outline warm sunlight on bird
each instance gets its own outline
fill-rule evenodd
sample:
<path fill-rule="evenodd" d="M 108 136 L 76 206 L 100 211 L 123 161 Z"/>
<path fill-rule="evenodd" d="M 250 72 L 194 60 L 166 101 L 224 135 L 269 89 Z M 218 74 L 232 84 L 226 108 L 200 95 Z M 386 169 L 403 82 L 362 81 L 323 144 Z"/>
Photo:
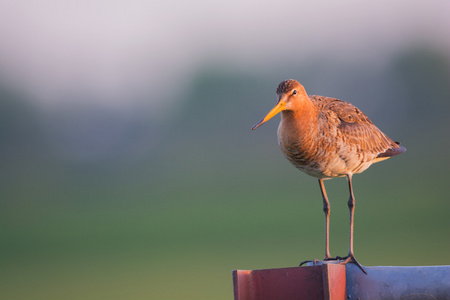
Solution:
<path fill-rule="evenodd" d="M 351 104 L 338 99 L 320 96 L 308 96 L 303 86 L 295 80 L 285 80 L 279 84 L 276 92 L 278 99 L 276 106 L 261 120 L 252 129 L 254 130 L 281 111 L 281 120 L 277 133 L 279 145 L 284 156 L 297 168 L 311 176 L 318 178 L 323 200 L 323 209 L 325 213 L 326 227 L 325 261 L 336 260 L 345 263 L 352 262 L 358 265 L 365 274 L 364 269 L 354 256 L 353 247 L 353 225 L 355 205 L 352 184 L 352 175 L 363 172 L 372 164 L 402 153 L 407 150 L 389 138 L 374 125 L 364 113 Z M 326 193 L 323 180 L 343 176 L 348 178 L 350 196 L 348 203 L 350 214 L 349 251 L 347 256 L 332 258 L 329 249 L 329 225 L 330 205 Z"/>

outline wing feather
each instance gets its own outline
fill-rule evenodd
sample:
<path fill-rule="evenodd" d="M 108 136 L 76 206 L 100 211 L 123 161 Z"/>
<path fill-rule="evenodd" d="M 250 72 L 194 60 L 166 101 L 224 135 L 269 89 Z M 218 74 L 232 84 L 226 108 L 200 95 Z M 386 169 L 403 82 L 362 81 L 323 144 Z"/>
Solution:
<path fill-rule="evenodd" d="M 393 141 L 377 128 L 363 112 L 351 104 L 338 99 L 318 96 L 310 96 L 311 100 L 317 104 L 322 114 L 326 119 L 326 122 L 333 124 L 337 130 L 337 136 L 341 138 L 344 143 L 356 147 L 357 151 L 361 151 L 362 153 L 375 155 L 375 157 L 388 157 L 396 155 L 406 151 L 406 149 Z"/>

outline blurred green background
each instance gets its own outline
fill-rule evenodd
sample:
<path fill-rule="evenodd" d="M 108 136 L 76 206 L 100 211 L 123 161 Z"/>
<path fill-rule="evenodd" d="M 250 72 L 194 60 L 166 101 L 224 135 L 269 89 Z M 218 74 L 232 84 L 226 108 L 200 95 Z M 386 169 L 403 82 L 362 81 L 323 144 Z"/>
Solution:
<path fill-rule="evenodd" d="M 371 167 L 368 171 L 353 178 L 356 198 L 355 253 L 362 265 L 450 265 L 449 250 L 450 208 L 448 174 L 450 167 L 450 41 L 449 3 L 445 1 L 383 1 L 371 4 L 352 1 L 283 2 L 225 2 L 67 1 L 38 0 L 34 2 L 5 0 L 0 7 L 0 267 L 0 299 L 29 299 L 233 299 L 231 270 L 297 266 L 304 259 L 323 258 L 324 220 L 318 181 L 296 170 L 282 156 L 275 141 L 279 116 L 254 132 L 249 129 L 276 104 L 275 89 L 280 81 L 292 77 L 303 83 L 308 93 L 334 97 L 349 101 L 364 111 L 378 127 L 409 150 L 404 154 Z M 331 203 L 331 255 L 346 256 L 348 244 L 348 193 L 345 178 L 325 182 Z"/>

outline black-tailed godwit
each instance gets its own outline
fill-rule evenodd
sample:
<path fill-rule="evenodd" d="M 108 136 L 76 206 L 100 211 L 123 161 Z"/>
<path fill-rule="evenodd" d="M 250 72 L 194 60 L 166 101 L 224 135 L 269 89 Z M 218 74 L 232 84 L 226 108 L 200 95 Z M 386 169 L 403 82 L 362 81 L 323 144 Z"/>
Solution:
<path fill-rule="evenodd" d="M 320 96 L 308 96 L 303 86 L 295 80 L 285 80 L 279 84 L 276 92 L 278 99 L 276 106 L 252 128 L 254 130 L 281 111 L 281 120 L 277 133 L 279 145 L 284 156 L 297 168 L 311 176 L 318 178 L 323 200 L 323 208 L 325 215 L 326 236 L 325 241 L 325 260 L 340 260 L 344 263 L 352 262 L 358 265 L 365 274 L 366 272 L 359 262 L 355 258 L 353 250 L 353 230 L 355 203 L 352 185 L 352 176 L 365 170 L 372 164 L 402 153 L 407 150 L 389 138 L 374 125 L 364 113 L 351 104 L 338 99 Z M 324 186 L 323 179 L 347 176 L 349 187 L 350 197 L 348 203 L 350 214 L 349 251 L 347 256 L 332 258 L 329 251 L 329 227 L 330 205 Z"/>

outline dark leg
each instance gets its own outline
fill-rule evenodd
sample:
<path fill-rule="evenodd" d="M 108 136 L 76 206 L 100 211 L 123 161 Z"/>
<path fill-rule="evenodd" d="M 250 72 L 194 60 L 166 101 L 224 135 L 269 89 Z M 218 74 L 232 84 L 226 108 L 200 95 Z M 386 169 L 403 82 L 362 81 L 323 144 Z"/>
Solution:
<path fill-rule="evenodd" d="M 348 180 L 350 197 L 349 196 L 348 204 L 350 215 L 350 225 L 349 244 L 349 252 L 348 256 L 352 256 L 354 255 L 353 250 L 353 239 L 354 221 L 355 201 L 352 185 L 352 177 L 353 176 L 349 175 L 347 176 Z"/>
<path fill-rule="evenodd" d="M 321 191 L 323 199 L 323 210 L 325 214 L 325 256 L 324 260 L 334 260 L 341 259 L 340 257 L 334 258 L 331 257 L 329 250 L 329 224 L 330 208 L 330 204 L 327 197 L 326 191 L 324 186 L 323 179 L 319 179 L 319 184 Z M 311 262 L 315 263 L 320 261 L 316 260 L 308 260 L 300 263 L 300 267 L 301 266 L 306 263 Z"/>
<path fill-rule="evenodd" d="M 330 260 L 331 258 L 330 252 L 329 249 L 329 226 L 330 208 L 330 204 L 328 199 L 327 196 L 323 181 L 323 179 L 319 179 L 319 184 L 321 191 L 323 199 L 323 210 L 325 214 L 325 256 L 324 260 Z"/>
<path fill-rule="evenodd" d="M 367 274 L 363 267 L 361 265 L 356 259 L 353 252 L 353 235 L 354 221 L 355 199 L 353 194 L 352 181 L 352 176 L 350 173 L 347 177 L 349 185 L 350 198 L 349 199 L 348 204 L 350 215 L 350 220 L 349 241 L 349 251 L 348 255 L 345 260 L 344 263 L 352 262 L 356 264 L 365 274 Z"/>

